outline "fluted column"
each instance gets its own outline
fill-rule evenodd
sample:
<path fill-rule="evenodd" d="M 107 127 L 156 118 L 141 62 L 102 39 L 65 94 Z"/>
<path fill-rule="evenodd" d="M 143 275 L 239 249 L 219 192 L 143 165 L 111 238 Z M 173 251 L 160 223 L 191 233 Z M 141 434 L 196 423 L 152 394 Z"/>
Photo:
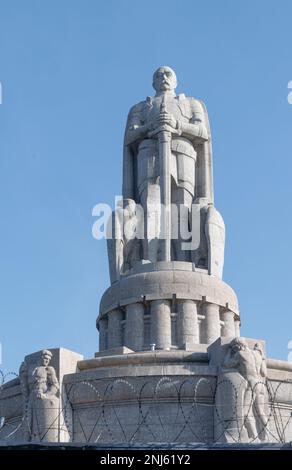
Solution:
<path fill-rule="evenodd" d="M 144 305 L 141 303 L 134 303 L 126 306 L 126 319 L 125 342 L 126 346 L 134 351 L 139 351 L 143 349 L 144 343 Z"/>
<path fill-rule="evenodd" d="M 178 347 L 183 348 L 187 347 L 190 348 L 199 343 L 199 330 L 198 325 L 197 302 L 190 300 L 179 300 L 177 304 L 177 325 Z"/>
<path fill-rule="evenodd" d="M 103 351 L 107 349 L 107 325 L 108 323 L 107 318 L 101 318 L 98 323 L 99 335 L 99 351 Z"/>
<path fill-rule="evenodd" d="M 235 320 L 235 335 L 236 337 L 240 337 L 240 320 Z"/>
<path fill-rule="evenodd" d="M 151 332 L 151 343 L 155 344 L 157 349 L 170 349 L 171 345 L 171 305 L 170 301 L 164 300 L 152 300 L 151 303 L 151 316 L 150 320 Z"/>
<path fill-rule="evenodd" d="M 120 309 L 116 309 L 108 313 L 108 349 L 110 349 L 122 346 L 123 339 L 122 336 L 122 326 L 121 322 L 123 318 L 123 313 Z"/>
<path fill-rule="evenodd" d="M 219 306 L 215 304 L 205 302 L 202 307 L 203 313 L 205 317 L 204 322 L 204 329 L 205 343 L 209 344 L 213 343 L 220 335 L 220 323 Z"/>
<path fill-rule="evenodd" d="M 222 315 L 223 317 L 224 325 L 222 329 L 222 336 L 227 336 L 232 337 L 236 336 L 235 333 L 235 329 L 234 314 L 233 312 L 229 310 L 225 310 Z"/>

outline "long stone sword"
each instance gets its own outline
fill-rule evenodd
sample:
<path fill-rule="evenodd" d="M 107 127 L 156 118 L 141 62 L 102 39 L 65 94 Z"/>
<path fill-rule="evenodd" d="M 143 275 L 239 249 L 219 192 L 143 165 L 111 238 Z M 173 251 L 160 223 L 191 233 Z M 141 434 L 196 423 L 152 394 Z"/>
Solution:
<path fill-rule="evenodd" d="M 161 208 L 161 228 L 160 237 L 162 234 L 161 243 L 161 261 L 171 261 L 171 206 L 170 208 L 171 200 L 171 176 L 170 172 L 171 150 L 171 142 L 172 134 L 170 126 L 166 125 L 163 125 L 154 131 L 149 133 L 149 137 L 158 136 L 159 152 L 160 178 L 161 198 L 160 196 Z M 166 111 L 165 95 L 164 95 L 161 102 L 160 110 L 162 113 Z"/>
<path fill-rule="evenodd" d="M 170 208 L 171 200 L 171 177 L 170 172 L 171 150 L 171 132 L 166 128 L 169 126 L 163 126 L 158 134 L 159 150 L 160 173 L 161 199 L 161 227 L 163 230 L 163 236 L 166 237 L 162 239 L 161 248 L 161 256 L 163 261 L 171 261 L 171 206 Z M 166 111 L 165 95 L 164 94 L 161 105 L 161 111 L 162 113 Z"/>

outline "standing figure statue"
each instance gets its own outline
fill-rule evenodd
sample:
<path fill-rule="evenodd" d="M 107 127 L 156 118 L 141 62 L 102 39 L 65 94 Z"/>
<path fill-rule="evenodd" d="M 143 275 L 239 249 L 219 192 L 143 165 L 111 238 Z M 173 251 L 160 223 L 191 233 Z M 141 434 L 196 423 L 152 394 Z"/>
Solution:
<path fill-rule="evenodd" d="M 213 208 L 213 189 L 211 136 L 207 112 L 203 102 L 182 94 L 176 95 L 177 80 L 175 72 L 169 67 L 163 66 L 156 70 L 153 77 L 153 84 L 156 94 L 133 106 L 129 113 L 126 127 L 124 145 L 123 188 L 123 198 L 133 200 L 144 209 L 144 239 L 142 245 L 142 258 L 151 262 L 162 261 L 185 261 L 194 262 L 196 266 L 208 269 L 215 275 L 222 275 L 225 234 L 223 220 Z M 192 249 L 182 247 L 182 242 L 188 242 L 191 238 L 192 230 L 200 231 L 200 227 L 192 227 L 192 204 L 196 204 L 200 219 L 201 210 L 201 233 L 197 233 L 195 238 L 201 241 Z M 219 258 L 208 256 L 211 246 L 215 246 L 214 252 L 218 253 L 218 230 L 209 230 L 207 225 L 220 227 Z M 208 217 L 208 211 L 211 206 L 213 210 Z M 166 209 L 171 206 L 170 212 Z M 216 239 L 214 244 L 214 234 Z"/>
<path fill-rule="evenodd" d="M 118 281 L 123 274 L 127 274 L 136 262 L 181 261 L 193 263 L 197 267 L 207 270 L 210 275 L 222 278 L 224 259 L 225 233 L 224 221 L 214 206 L 211 134 L 206 107 L 203 102 L 183 94 L 176 95 L 177 80 L 175 72 L 168 66 L 158 67 L 153 76 L 153 84 L 156 94 L 130 108 L 125 131 L 123 165 L 123 203 L 114 213 L 109 227 L 115 229 L 108 238 L 109 265 L 112 283 Z M 123 222 L 123 207 L 128 206 L 129 202 L 135 213 L 139 230 L 139 241 L 135 243 L 120 233 Z M 135 247 L 135 255 L 131 254 Z"/>
<path fill-rule="evenodd" d="M 237 369 L 238 373 L 242 376 L 244 383 L 242 406 L 244 418 L 243 422 L 248 434 L 248 437 L 254 442 L 258 440 L 267 441 L 268 437 L 267 418 L 265 410 L 266 398 L 267 394 L 266 383 L 267 369 L 262 347 L 259 343 L 256 343 L 253 349 L 249 348 L 246 341 L 242 338 L 234 338 L 230 345 L 226 356 L 223 363 L 223 368 L 228 369 Z"/>
<path fill-rule="evenodd" d="M 36 367 L 32 367 L 25 360 L 21 365 L 19 373 L 24 405 L 24 413 L 27 438 L 32 441 L 41 441 L 54 442 L 58 441 L 59 411 L 59 384 L 54 367 L 49 365 L 53 354 L 48 350 L 42 350 L 42 363 Z"/>

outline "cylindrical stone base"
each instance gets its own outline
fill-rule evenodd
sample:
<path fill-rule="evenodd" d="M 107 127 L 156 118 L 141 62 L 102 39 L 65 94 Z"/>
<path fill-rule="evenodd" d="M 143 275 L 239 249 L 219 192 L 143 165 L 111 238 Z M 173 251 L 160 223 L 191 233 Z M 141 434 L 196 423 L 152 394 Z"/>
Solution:
<path fill-rule="evenodd" d="M 108 313 L 108 349 L 110 349 L 122 346 L 123 344 L 122 326 L 121 322 L 123 318 L 123 313 L 120 309 L 116 309 Z"/>
<path fill-rule="evenodd" d="M 235 320 L 235 335 L 236 337 L 240 337 L 240 320 Z"/>
<path fill-rule="evenodd" d="M 223 312 L 223 317 L 224 325 L 222 329 L 222 336 L 234 337 L 235 335 L 235 330 L 234 315 L 232 311 L 228 310 L 227 310 Z"/>
<path fill-rule="evenodd" d="M 197 314 L 197 302 L 190 300 L 179 300 L 177 304 L 177 329 L 178 347 L 181 349 L 192 349 L 195 345 L 199 343 L 198 315 Z"/>
<path fill-rule="evenodd" d="M 99 351 L 103 351 L 107 349 L 107 326 L 108 322 L 106 318 L 101 318 L 99 321 L 98 325 L 99 333 Z"/>
<path fill-rule="evenodd" d="M 126 319 L 125 342 L 126 346 L 134 351 L 139 351 L 143 349 L 144 343 L 144 305 L 141 303 L 135 303 L 127 306 L 126 309 Z"/>
<path fill-rule="evenodd" d="M 154 344 L 156 349 L 162 349 L 166 350 L 171 348 L 171 305 L 170 301 L 166 300 L 155 300 L 151 302 L 151 317 L 150 321 L 151 331 L 151 343 Z"/>
<path fill-rule="evenodd" d="M 203 303 L 203 313 L 205 317 L 204 322 L 204 331 L 205 343 L 209 344 L 213 343 L 220 335 L 220 323 L 219 306 L 215 304 L 209 303 Z"/>

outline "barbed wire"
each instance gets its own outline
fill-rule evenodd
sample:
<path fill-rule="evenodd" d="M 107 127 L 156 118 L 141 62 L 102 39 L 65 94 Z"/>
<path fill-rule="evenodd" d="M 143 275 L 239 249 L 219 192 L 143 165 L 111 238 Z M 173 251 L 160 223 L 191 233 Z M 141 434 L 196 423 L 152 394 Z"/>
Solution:
<path fill-rule="evenodd" d="M 15 373 L 10 371 L 6 373 L 4 373 L 0 368 L 0 394 L 2 390 L 4 385 L 7 381 L 8 378 L 12 377 L 16 378 L 19 375 Z M 6 422 L 5 416 L 1 416 L 0 414 L 0 431 L 5 426 Z"/>
<path fill-rule="evenodd" d="M 223 377 L 214 380 L 206 377 L 195 377 L 179 378 L 165 375 L 159 378 L 130 379 L 122 378 L 74 382 L 63 387 L 58 407 L 49 425 L 44 429 L 37 413 L 34 413 L 35 424 L 40 442 L 46 442 L 50 431 L 62 428 L 67 436 L 68 441 L 81 441 L 87 443 L 140 443 L 146 440 L 154 442 L 177 443 L 189 441 L 212 443 L 221 442 L 262 442 L 266 441 L 282 443 L 291 440 L 292 432 L 292 408 L 281 399 L 283 387 L 292 386 L 292 382 L 288 380 L 277 383 L 268 380 L 256 382 L 253 387 L 241 384 L 236 386 L 230 379 Z M 7 419 L 0 416 L 0 439 L 11 440 L 20 435 L 30 437 L 32 433 L 29 403 L 23 405 L 23 416 Z M 4 374 L 0 369 L 0 398 L 8 377 L 17 377 L 17 374 L 11 372 Z M 257 434 L 247 437 L 252 422 L 256 422 Z M 85 398 L 80 405 L 77 399 L 86 389 Z M 243 402 L 243 396 L 248 388 L 248 401 Z M 229 402 L 222 400 L 221 395 L 227 397 L 226 390 L 228 390 Z"/>

